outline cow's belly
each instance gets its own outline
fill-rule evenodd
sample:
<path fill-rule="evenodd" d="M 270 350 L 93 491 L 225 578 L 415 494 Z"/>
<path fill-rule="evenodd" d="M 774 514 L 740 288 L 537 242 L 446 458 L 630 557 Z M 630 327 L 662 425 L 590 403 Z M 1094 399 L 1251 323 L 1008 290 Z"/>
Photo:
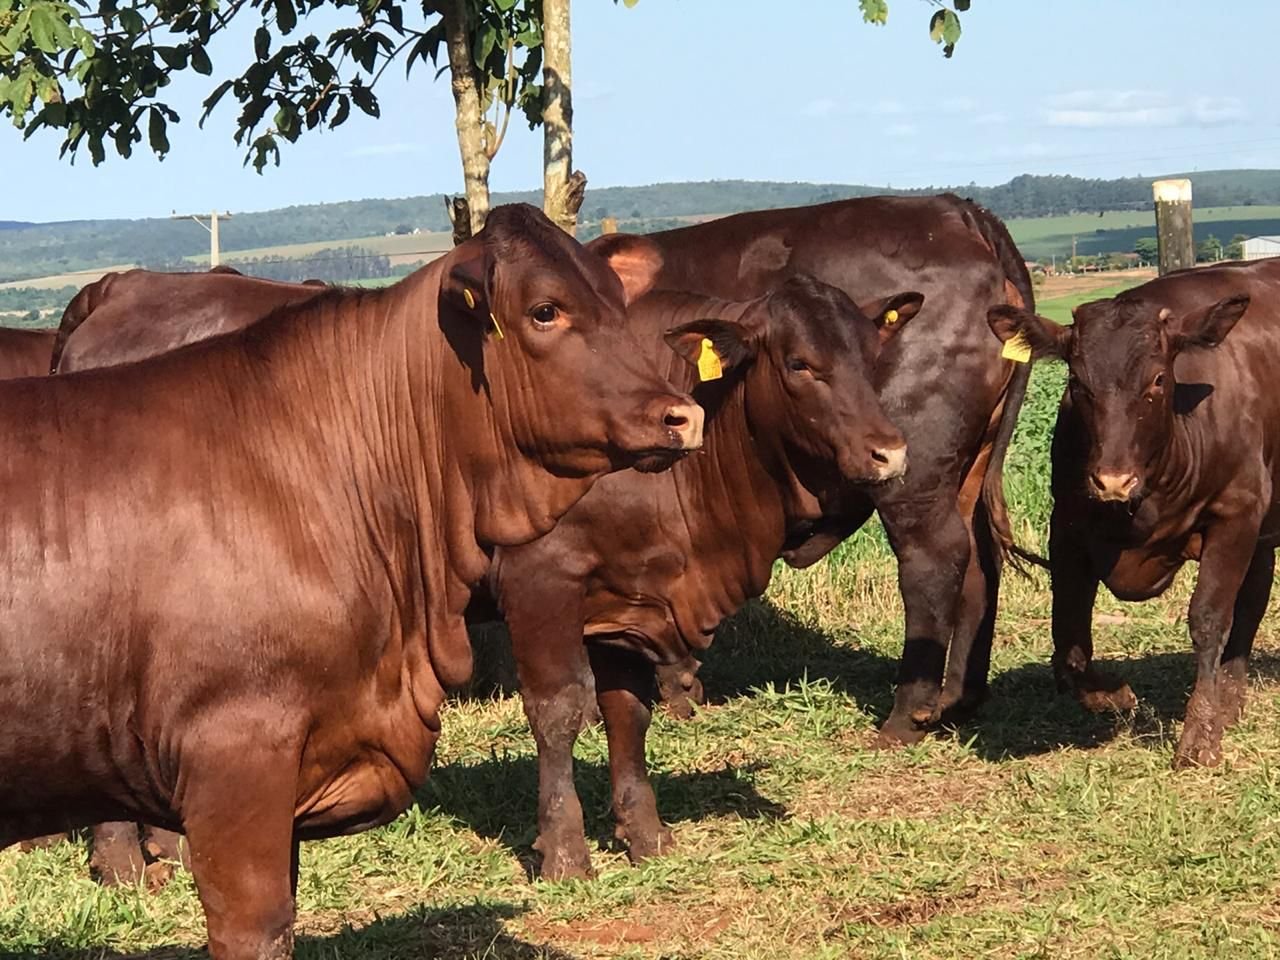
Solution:
<path fill-rule="evenodd" d="M 1172 553 L 1141 550 L 1128 550 L 1121 553 L 1103 581 L 1111 593 L 1122 601 L 1144 601 L 1158 596 L 1166 590 L 1187 558 L 1181 551 Z"/>

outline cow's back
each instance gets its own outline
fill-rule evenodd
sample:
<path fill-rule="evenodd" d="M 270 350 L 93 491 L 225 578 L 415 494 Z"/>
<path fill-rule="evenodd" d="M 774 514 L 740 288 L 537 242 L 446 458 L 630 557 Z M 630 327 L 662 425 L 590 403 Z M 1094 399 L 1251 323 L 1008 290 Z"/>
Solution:
<path fill-rule="evenodd" d="M 22 377 L 43 376 L 49 373 L 56 332 L 52 330 L 37 329 L 0 328 L 0 379 L 13 379 Z"/>
<path fill-rule="evenodd" d="M 284 283 L 225 272 L 167 274 L 141 270 L 108 275 L 84 288 L 70 303 L 60 325 L 54 359 L 57 373 L 132 362 L 244 327 L 287 305 L 308 301 L 326 288 L 317 285 Z"/>

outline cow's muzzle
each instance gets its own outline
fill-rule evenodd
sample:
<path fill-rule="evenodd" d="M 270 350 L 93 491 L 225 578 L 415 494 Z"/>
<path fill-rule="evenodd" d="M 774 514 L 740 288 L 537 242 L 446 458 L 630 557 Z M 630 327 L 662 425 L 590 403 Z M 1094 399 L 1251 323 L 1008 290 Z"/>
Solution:
<path fill-rule="evenodd" d="M 1094 471 L 1089 474 L 1087 484 L 1090 496 L 1099 501 L 1128 503 L 1136 498 L 1141 484 L 1140 478 L 1133 472 L 1108 472 Z"/>

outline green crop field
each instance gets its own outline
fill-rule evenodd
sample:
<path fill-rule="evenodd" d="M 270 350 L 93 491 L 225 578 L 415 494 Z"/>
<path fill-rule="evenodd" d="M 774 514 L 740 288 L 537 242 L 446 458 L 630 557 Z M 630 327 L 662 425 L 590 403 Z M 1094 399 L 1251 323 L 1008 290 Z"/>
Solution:
<path fill-rule="evenodd" d="M 779 958 L 1207 958 L 1280 956 L 1280 621 L 1273 608 L 1259 635 L 1248 715 L 1226 738 L 1222 767 L 1173 773 L 1169 766 L 1192 671 L 1184 615 L 1191 579 L 1187 570 L 1164 599 L 1139 606 L 1101 599 L 1096 617 L 1098 654 L 1131 681 L 1142 702 L 1134 716 L 1089 717 L 1055 691 L 1047 664 L 1050 648 L 1047 585 L 1043 577 L 1007 578 L 994 661 L 994 698 L 977 722 L 897 753 L 868 749 L 875 725 L 888 712 L 902 625 L 893 558 L 873 525 L 810 571 L 780 570 L 765 600 L 751 604 L 723 628 L 703 671 L 712 703 L 688 723 L 658 716 L 650 736 L 650 762 L 662 811 L 674 827 L 678 848 L 667 858 L 632 867 L 611 840 L 604 732 L 590 728 L 579 741 L 578 772 L 599 877 L 586 882 L 532 883 L 525 876 L 536 828 L 534 748 L 517 697 L 487 689 L 505 649 L 490 632 L 478 641 L 484 676 L 470 695 L 450 703 L 434 772 L 413 809 L 383 830 L 305 846 L 299 893 L 300 958 L 346 958 L 775 960 Z M 0 853 L 0 956 L 193 958 L 200 955 L 204 924 L 189 878 L 182 874 L 160 893 L 100 890 L 87 879 L 85 846 L 77 841 L 44 851 Z M 1040 547 L 1047 516 L 1047 438 L 1063 379 L 1060 367 L 1037 368 L 1008 467 L 1008 488 L 1018 536 L 1029 546 Z M 1062 317 L 1069 304 L 1045 302 L 1043 312 Z"/>
<path fill-rule="evenodd" d="M 1007 224 L 1022 253 L 1029 259 L 1070 256 L 1073 235 L 1077 240 L 1077 252 L 1082 255 L 1110 252 L 1129 252 L 1140 237 L 1155 237 L 1154 213 L 1150 211 L 1109 211 L 1100 215 L 1092 214 L 1007 220 Z M 1212 233 L 1225 244 L 1238 233 L 1250 236 L 1280 234 L 1280 206 L 1242 206 L 1194 209 L 1194 232 L 1197 243 Z"/>

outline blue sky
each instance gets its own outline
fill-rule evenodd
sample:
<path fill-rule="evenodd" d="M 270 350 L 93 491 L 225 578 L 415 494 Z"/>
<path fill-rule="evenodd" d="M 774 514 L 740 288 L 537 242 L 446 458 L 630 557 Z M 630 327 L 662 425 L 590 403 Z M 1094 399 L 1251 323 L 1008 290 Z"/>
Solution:
<path fill-rule="evenodd" d="M 575 160 L 594 186 L 731 178 L 823 181 L 901 186 L 997 183 L 1023 172 L 1113 176 L 1231 167 L 1276 167 L 1280 161 L 1280 103 L 1273 80 L 1274 45 L 1280 32 L 1280 4 L 1273 0 L 1233 0 L 1210 5 L 1198 0 L 973 0 L 954 59 L 947 61 L 925 35 L 929 8 L 923 0 L 891 0 L 888 27 L 863 25 L 854 0 L 791 0 L 792 21 L 779 23 L 776 4 L 752 0 L 642 0 L 631 10 L 605 0 L 578 0 L 574 8 Z M 282 165 L 260 176 L 242 166 L 243 152 L 232 142 L 236 106 L 230 95 L 201 130 L 198 105 L 220 77 L 248 62 L 248 30 L 240 30 L 214 50 L 214 77 L 183 76 L 170 98 L 184 118 L 170 136 L 174 151 L 161 163 L 142 150 L 128 161 L 112 157 L 95 169 L 85 155 L 73 165 L 57 159 L 57 138 L 42 134 L 25 143 L 14 129 L 0 126 L 0 166 L 11 189 L 0 200 L 0 220 L 166 216 L 173 208 L 258 210 L 296 204 L 453 191 L 461 186 L 449 83 L 419 68 L 409 82 L 393 67 L 379 88 L 384 119 L 354 118 L 341 128 L 284 148 Z M 491 175 L 495 190 L 540 187 L 541 138 L 516 120 Z M 327 33 L 333 18 L 311 28 Z"/>

